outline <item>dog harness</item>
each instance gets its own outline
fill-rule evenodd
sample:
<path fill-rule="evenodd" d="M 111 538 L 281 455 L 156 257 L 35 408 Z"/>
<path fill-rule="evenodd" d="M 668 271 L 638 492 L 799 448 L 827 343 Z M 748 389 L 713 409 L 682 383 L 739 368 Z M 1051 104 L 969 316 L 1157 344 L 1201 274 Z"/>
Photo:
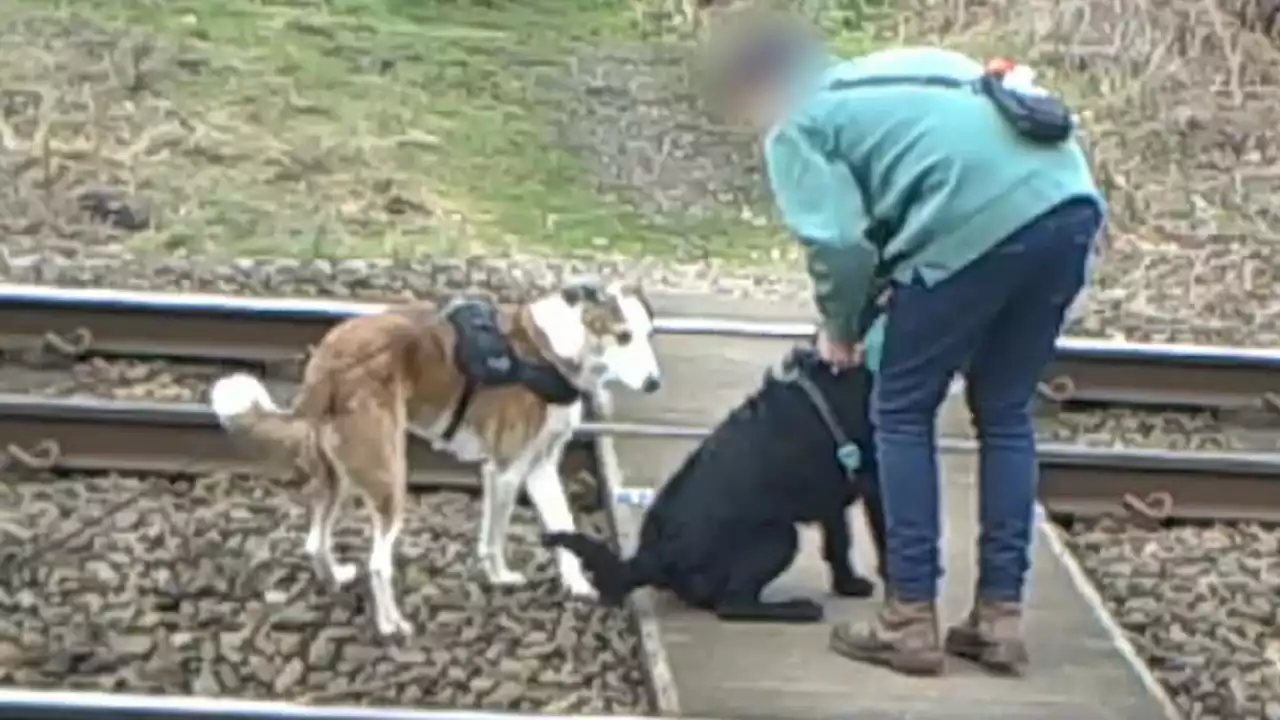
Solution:
<path fill-rule="evenodd" d="M 453 358 L 455 366 L 465 377 L 462 394 L 452 413 L 442 437 L 447 442 L 455 436 L 478 388 L 520 384 L 550 405 L 568 405 L 580 400 L 584 394 L 555 365 L 544 359 L 531 360 L 517 355 L 500 326 L 496 307 L 491 302 L 477 299 L 460 299 L 452 302 L 444 309 L 444 315 L 454 329 L 457 337 Z"/>
<path fill-rule="evenodd" d="M 795 382 L 806 394 L 834 439 L 837 447 L 836 458 L 848 476 L 852 476 L 861 465 L 861 452 L 857 444 L 851 441 L 837 420 L 828 402 L 819 388 L 802 372 L 792 370 L 782 377 L 783 379 Z"/>

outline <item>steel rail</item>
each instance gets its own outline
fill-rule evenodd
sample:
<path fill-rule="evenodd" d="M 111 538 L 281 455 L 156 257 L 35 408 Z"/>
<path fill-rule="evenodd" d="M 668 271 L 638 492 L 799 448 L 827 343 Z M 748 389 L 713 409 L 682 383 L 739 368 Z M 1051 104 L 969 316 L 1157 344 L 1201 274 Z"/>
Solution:
<path fill-rule="evenodd" d="M 266 298 L 58 288 L 0 284 L 0 347 L 57 348 L 94 354 L 274 364 L 294 362 L 336 322 L 349 317 L 383 311 L 385 304 L 309 299 Z M 1280 389 L 1280 349 L 1228 348 L 1209 346 L 1120 342 L 1066 337 L 1058 343 L 1058 354 L 1046 375 L 1045 394 L 1053 401 L 1198 408 L 1251 407 L 1269 399 L 1274 406 Z M 811 337 L 814 327 L 806 323 L 749 321 L 723 318 L 664 316 L 655 319 L 658 334 L 672 336 L 738 337 L 795 341 Z"/>
<path fill-rule="evenodd" d="M 170 474 L 201 474 L 221 471 L 244 472 L 262 468 L 259 459 L 227 434 L 207 406 L 185 403 L 153 403 L 76 397 L 56 398 L 17 394 L 0 394 L 0 453 L 11 463 L 66 472 L 124 472 Z M 434 452 L 423 442 L 409 442 L 408 449 L 411 489 L 480 492 L 479 480 L 474 470 L 445 454 Z M 594 462 L 588 447 L 575 443 L 561 465 L 566 478 Z"/>
<path fill-rule="evenodd" d="M 168 696 L 70 691 L 47 691 L 12 689 L 0 689 L 0 715 L 9 720 L 533 720 L 661 720 L 651 716 L 532 715 L 527 713 L 508 713 L 468 710 L 427 710 L 341 706 L 310 706 L 281 702 L 256 701 L 194 696 Z"/>
<path fill-rule="evenodd" d="M 1173 503 L 1172 516 L 1183 520 L 1252 521 L 1274 522 L 1280 519 L 1280 454 L 1175 451 L 1137 448 L 1098 448 L 1071 444 L 1043 443 L 1038 446 L 1039 478 L 1038 496 L 1050 512 L 1080 517 L 1098 517 L 1119 511 L 1126 496 L 1145 498 L 1164 492 Z M 708 435 L 705 428 L 637 423 L 611 422 L 586 425 L 583 431 L 619 437 L 697 441 Z M 972 454 L 979 448 L 976 441 L 942 437 L 937 443 L 940 453 Z"/>
<path fill-rule="evenodd" d="M 80 397 L 62 398 L 0 393 L 0 469 L 11 463 L 35 471 L 88 472 L 116 471 L 187 475 L 207 472 L 252 470 L 259 464 L 225 432 L 207 406 L 191 403 L 156 403 Z M 243 718 L 247 720 L 348 720 L 442 720 L 446 718 L 559 720 L 562 716 L 460 711 L 430 711 L 371 708 L 316 707 L 291 704 L 212 700 L 193 696 L 166 697 L 72 692 L 37 692 L 0 690 L 0 717 L 69 720 L 116 720 L 120 718 Z M 425 449 L 426 444 L 409 442 L 410 486 L 416 490 L 449 490 L 480 493 L 480 481 L 474 470 L 443 454 Z M 669 716 L 679 715 L 673 679 L 663 648 L 655 643 L 653 610 L 637 607 L 634 616 L 644 649 L 647 691 L 655 707 Z M 597 443 L 574 442 L 561 463 L 561 473 L 567 478 L 587 468 L 600 477 Z M 601 480 L 600 503 L 616 515 L 617 507 Z M 611 514 L 613 532 L 618 533 L 616 517 Z"/>
<path fill-rule="evenodd" d="M 1266 454 L 1168 451 L 1146 449 L 1094 448 L 1065 445 L 1050 445 L 1041 448 L 1039 454 L 1039 496 L 1050 513 L 1079 517 L 1100 517 L 1121 511 L 1130 497 L 1139 501 L 1164 496 L 1158 503 L 1169 505 L 1161 511 L 1173 519 L 1188 520 L 1280 522 L 1280 455 Z"/>
<path fill-rule="evenodd" d="M 1280 351 L 1170 345 L 1121 348 L 1068 338 L 1059 343 L 1059 350 L 1045 375 L 1042 396 L 1055 402 L 1177 409 L 1233 409 L 1275 406 L 1280 389 Z"/>
<path fill-rule="evenodd" d="M 0 469 L 10 463 L 33 471 L 86 472 L 118 471 L 184 475 L 221 471 L 249 471 L 258 466 L 254 458 L 228 436 L 207 406 L 191 403 L 155 403 L 79 397 L 56 398 L 0 393 Z M 70 692 L 57 693 L 0 690 L 0 717 L 41 720 L 116 720 L 120 718 L 216 718 L 329 720 L 441 720 L 447 718 L 559 720 L 560 716 L 454 711 L 440 712 L 396 709 L 311 707 L 292 704 L 213 700 L 199 697 L 166 697 Z M 477 473 L 445 455 L 426 450 L 424 443 L 410 443 L 408 448 L 411 470 L 409 482 L 412 489 L 481 492 Z M 656 708 L 670 716 L 679 714 L 673 679 L 663 648 L 655 643 L 653 609 L 633 608 L 643 647 L 648 693 Z M 598 443 L 572 443 L 560 467 L 565 478 L 587 469 L 600 478 Z M 613 531 L 618 534 L 616 502 L 600 480 L 600 501 L 611 513 Z"/>
<path fill-rule="evenodd" d="M 77 398 L 51 398 L 0 394 L 0 438 L 18 453 L 62 471 L 188 472 L 249 471 L 256 464 L 227 436 L 207 407 L 193 404 L 148 403 Z M 1280 519 L 1280 455 L 1190 452 L 1143 449 L 1096 448 L 1064 444 L 1046 444 L 1039 447 L 1040 498 L 1051 512 L 1080 516 L 1099 516 L 1116 510 L 1126 494 L 1141 497 L 1164 491 L 1173 499 L 1176 517 L 1187 519 L 1272 521 Z M 460 464 L 411 442 L 411 486 L 423 489 L 445 489 L 478 492 L 478 479 Z M 696 441 L 707 434 L 705 428 L 594 421 L 581 427 L 579 437 L 662 438 Z M 566 475 L 593 462 L 584 445 L 566 459 Z M 939 443 L 941 452 L 973 452 L 976 443 L 946 438 Z M 52 457 L 41 448 L 51 441 L 57 446 Z"/>

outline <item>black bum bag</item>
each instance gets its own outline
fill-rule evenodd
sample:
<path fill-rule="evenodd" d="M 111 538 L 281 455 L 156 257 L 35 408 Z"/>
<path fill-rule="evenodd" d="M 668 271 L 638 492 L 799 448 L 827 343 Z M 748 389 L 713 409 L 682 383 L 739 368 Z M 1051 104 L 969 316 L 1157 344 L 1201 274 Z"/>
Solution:
<path fill-rule="evenodd" d="M 880 76 L 834 81 L 827 89 L 838 91 L 869 87 L 899 85 L 914 85 L 944 88 L 978 93 L 988 99 L 1007 123 L 1022 137 L 1038 144 L 1051 145 L 1061 143 L 1070 137 L 1075 129 L 1071 111 L 1061 99 L 1051 94 L 1032 94 L 1005 86 L 1003 73 L 986 72 L 974 80 L 964 80 L 943 76 Z"/>

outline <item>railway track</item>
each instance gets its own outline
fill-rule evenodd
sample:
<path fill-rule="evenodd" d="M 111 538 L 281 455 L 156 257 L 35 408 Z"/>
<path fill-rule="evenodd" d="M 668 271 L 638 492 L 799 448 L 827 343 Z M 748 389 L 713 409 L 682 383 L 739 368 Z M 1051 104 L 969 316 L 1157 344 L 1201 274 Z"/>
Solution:
<path fill-rule="evenodd" d="M 1207 365 L 1194 372 L 1154 372 L 1133 384 L 1133 390 L 1080 402 L 1067 397 L 1043 405 L 1039 425 L 1041 437 L 1096 448 L 1115 461 L 1133 453 L 1168 453 L 1176 462 L 1178 475 L 1203 470 L 1200 481 L 1191 485 L 1160 473 L 1150 478 L 1165 488 L 1146 495 L 1126 494 L 1121 512 L 1068 514 L 1059 517 L 1065 542 L 1095 586 L 1103 604 L 1184 718 L 1268 718 L 1280 716 L 1280 648 L 1274 638 L 1278 606 L 1276 573 L 1280 547 L 1280 512 L 1270 471 L 1280 454 L 1274 389 L 1280 380 L 1276 371 L 1239 372 Z M 1158 380 L 1194 389 L 1179 398 L 1149 386 Z M 1240 471 L 1250 464 L 1264 473 L 1243 485 L 1239 474 L 1226 469 L 1234 463 Z M 1086 481 L 1104 483 L 1110 469 L 1089 473 Z"/>
<path fill-rule="evenodd" d="M 121 703 L 139 716 L 274 717 L 308 711 L 306 707 L 257 704 L 207 705 L 203 696 L 286 699 L 307 705 L 368 704 L 407 708 L 398 717 L 430 717 L 410 708 L 433 707 L 564 713 L 641 713 L 665 708 L 659 666 L 646 654 L 645 627 L 632 613 L 568 599 L 562 595 L 530 509 L 518 510 L 513 521 L 512 562 L 533 580 L 527 588 L 503 591 L 488 588 L 470 562 L 479 515 L 479 484 L 474 473 L 415 442 L 410 447 L 412 498 L 400 551 L 402 608 L 420 632 L 402 646 L 388 648 L 369 632 L 361 591 L 337 595 L 317 588 L 300 550 L 305 531 L 298 486 L 254 474 L 254 460 L 230 441 L 203 404 L 209 382 L 232 367 L 255 369 L 273 377 L 277 395 L 291 395 L 290 373 L 232 354 L 217 356 L 68 348 L 56 339 L 33 346 L 10 334 L 0 346 L 0 391 L 6 411 L 0 425 L 0 489 L 5 493 L 0 558 L 0 685 L 25 688 L 0 692 L 0 711 L 15 717 L 120 717 Z M 589 442 L 572 446 L 561 468 L 582 527 L 596 534 L 616 534 L 609 507 L 599 502 L 598 461 Z M 37 693 L 57 688 L 128 691 L 186 697 L 161 709 L 148 698 Z M 363 528 L 358 515 L 337 530 L 339 554 L 360 557 Z M 326 717 L 379 717 L 379 711 L 325 709 Z"/>
<path fill-rule="evenodd" d="M 1269 557 L 1280 556 L 1280 536 L 1269 528 L 1280 516 L 1280 457 L 1267 451 L 1277 448 L 1276 393 L 1280 383 L 1280 352 L 1066 340 L 1042 386 L 1040 498 L 1049 514 L 1064 521 L 1064 536 L 1116 617 L 1187 717 L 1267 717 L 1250 712 L 1272 712 L 1263 688 L 1278 683 L 1270 644 L 1254 641 L 1280 609 L 1260 598 L 1275 597 Z M 112 471 L 134 484 L 167 476 L 223 477 L 247 470 L 242 452 L 230 445 L 200 401 L 211 378 L 229 368 L 248 368 L 267 376 L 281 396 L 287 395 L 307 347 L 343 317 L 382 309 L 374 304 L 119 293 L 2 286 L 0 295 L 0 432 L 8 464 L 0 473 L 78 475 L 93 484 Z M 585 426 L 565 476 L 601 475 L 590 440 L 694 443 L 707 429 L 695 423 L 676 424 L 648 412 L 644 405 L 620 398 L 628 420 L 600 419 Z M 784 346 L 811 332 L 804 324 L 732 322 L 704 318 L 661 317 L 659 343 L 700 336 L 751 338 Z M 462 518 L 476 482 L 419 444 L 410 442 L 415 492 L 454 499 Z M 575 491 L 578 507 L 614 509 L 621 492 L 600 499 L 592 494 L 598 483 L 585 481 Z M 973 440 L 951 436 L 942 440 L 943 451 L 969 452 Z M 445 703 L 483 706 L 483 697 L 446 696 Z M 448 568 L 428 562 L 423 584 Z M 1224 640 L 1218 629 L 1226 624 L 1236 635 Z M 590 521 L 608 525 L 607 512 Z"/>
<path fill-rule="evenodd" d="M 296 368 L 305 356 L 305 348 L 317 341 L 332 324 L 348 316 L 381 311 L 386 305 L 337 301 L 254 298 L 189 294 L 178 296 L 157 293 L 56 288 L 0 284 L 0 347 L 19 348 L 39 354 L 118 356 L 245 362 L 276 370 Z M 1258 349 L 1114 342 L 1067 338 L 1060 342 L 1058 356 L 1046 374 L 1043 393 L 1055 402 L 1118 404 L 1161 408 L 1249 407 L 1278 404 L 1280 390 L 1270 378 L 1280 367 L 1280 353 Z M 814 330 L 809 324 L 789 322 L 755 322 L 693 317 L 658 317 L 657 330 L 661 335 L 745 337 L 793 341 L 808 338 Z"/>
<path fill-rule="evenodd" d="M 639 632 L 629 612 L 564 598 L 547 554 L 538 547 L 538 527 L 530 509 L 516 510 L 511 538 L 512 562 L 532 579 L 526 589 L 494 590 L 480 579 L 471 562 L 479 512 L 478 484 L 437 456 L 417 465 L 399 556 L 402 609 L 419 630 L 409 642 L 390 648 L 370 632 L 362 586 L 338 595 L 318 587 L 301 550 L 306 525 L 297 487 L 278 478 L 237 473 L 244 461 L 215 432 L 202 408 L 191 405 L 16 396 L 6 406 L 15 411 L 0 434 L 7 442 L 0 477 L 4 511 L 0 513 L 0 607 L 0 684 L 30 689 L 125 690 L 150 694 L 285 699 L 310 705 L 339 703 L 576 713 L 642 713 L 656 704 Z M 365 553 L 363 517 L 349 513 L 336 531 L 338 554 L 357 559 Z M 581 527 L 601 536 L 614 532 L 610 515 L 576 504 Z M 104 707 L 62 708 L 66 699 L 50 698 L 44 713 L 64 717 L 116 715 Z M 587 448 L 576 448 L 566 460 L 567 472 L 589 472 L 596 466 Z M 179 716 L 215 712 L 201 702 L 180 707 Z M 17 711 L 0 691 L 0 706 L 7 715 Z M 23 443 L 36 426 L 42 442 Z"/>
<path fill-rule="evenodd" d="M 341 318 L 382 310 L 379 304 L 64 289 L 0 285 L 0 348 L 36 366 L 81 361 L 111 377 L 128 371 L 111 371 L 110 358 L 131 358 L 140 374 L 158 373 L 185 390 L 173 394 L 182 400 L 197 396 L 219 369 L 247 366 L 279 380 L 293 377 L 308 348 Z M 1280 354 L 1260 350 L 1116 343 L 1066 339 L 1041 388 L 1047 402 L 1057 413 L 1125 412 L 1187 425 L 1185 418 L 1252 417 L 1270 414 L 1280 383 Z M 1161 490 L 1171 495 L 1180 517 L 1204 520 L 1242 518 L 1261 520 L 1280 516 L 1280 496 L 1275 480 L 1280 463 L 1264 453 L 1186 452 L 1194 442 L 1170 443 L 1158 448 L 1077 447 L 1077 443 L 1053 443 L 1042 447 L 1042 498 L 1049 511 L 1085 517 L 1107 512 L 1126 496 L 1144 497 Z M 757 323 L 686 317 L 660 317 L 656 325 L 660 336 L 753 337 L 789 343 L 810 336 L 811 327 L 798 323 Z M 584 440 L 596 436 L 697 440 L 707 428 L 654 422 L 598 422 L 583 427 Z M 152 415 L 160 410 L 100 404 L 78 406 L 86 413 L 112 412 L 156 429 L 167 422 Z M 68 405 L 31 406 L 2 400 L 0 413 L 34 413 L 16 424 L 37 423 L 36 414 L 81 412 Z M 215 427 L 205 411 L 194 407 L 173 407 L 175 427 L 191 431 L 201 423 L 210 435 Z M 1236 437 L 1251 437 L 1248 449 L 1261 450 L 1280 433 L 1241 427 Z M 1224 451 L 1240 448 L 1243 443 L 1201 442 L 1195 450 Z M 943 451 L 972 449 L 965 440 L 944 440 Z M 165 363 L 206 364 L 201 370 L 165 370 Z M 423 443 L 410 443 L 416 459 L 432 455 Z M 1057 434 L 1076 441 L 1081 433 L 1068 429 Z M 191 440 L 202 447 L 217 448 L 215 440 Z M 1200 437 L 1193 426 L 1183 437 Z M 30 429 L 23 437 L 37 441 Z"/>
<path fill-rule="evenodd" d="M 184 402 L 145 402 L 92 398 L 64 398 L 0 393 L 0 432 L 9 465 L 66 472 L 248 472 L 254 468 L 253 459 L 233 444 L 206 406 Z M 1067 444 L 1041 445 L 1041 498 L 1050 513 L 1081 518 L 1102 517 L 1122 509 L 1125 500 L 1162 496 L 1178 519 L 1273 521 L 1280 512 L 1280 456 L 1242 453 L 1183 452 L 1141 448 L 1096 448 Z M 461 465 L 431 451 L 421 442 L 410 444 L 411 486 L 427 489 L 478 490 L 478 480 Z M 621 423 L 590 423 L 583 430 L 583 439 L 596 435 L 669 437 L 676 429 Z M 561 474 L 571 479 L 589 471 L 589 445 L 579 444 L 568 454 Z M 965 441 L 943 440 L 943 451 L 968 451 L 973 445 Z M 578 485 L 580 504 L 593 504 L 584 484 Z M 700 438 L 702 430 L 687 428 L 680 435 Z"/>
<path fill-rule="evenodd" d="M 468 561 L 480 508 L 473 491 L 413 492 L 406 514 L 405 543 L 399 549 L 403 610 L 419 632 L 411 641 L 389 648 L 371 633 L 362 590 L 334 594 L 318 586 L 300 548 L 306 523 L 296 497 L 272 478 L 209 472 L 183 477 L 118 472 L 107 475 L 6 473 L 4 488 L 17 512 L 6 521 L 29 541 L 4 561 L 1 677 L 5 684 L 29 688 L 99 690 L 123 689 L 158 694 L 287 699 L 307 704 L 345 703 L 602 713 L 639 711 L 647 706 L 639 645 L 626 612 L 568 601 L 562 596 L 546 553 L 535 553 L 537 527 L 530 510 L 517 512 L 513 558 L 532 577 L 531 586 L 515 592 L 492 591 L 476 578 Z M 338 552 L 354 559 L 362 556 L 364 526 L 357 515 L 338 526 Z M 586 515 L 581 523 L 599 534 L 609 531 L 601 514 Z"/>

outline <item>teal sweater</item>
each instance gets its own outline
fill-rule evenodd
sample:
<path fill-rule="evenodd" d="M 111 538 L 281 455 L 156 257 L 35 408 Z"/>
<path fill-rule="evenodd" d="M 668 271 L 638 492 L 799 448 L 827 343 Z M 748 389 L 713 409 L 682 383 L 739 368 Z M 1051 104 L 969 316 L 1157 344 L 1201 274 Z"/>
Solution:
<path fill-rule="evenodd" d="M 805 248 L 817 305 L 829 338 L 850 343 L 859 339 L 858 319 L 879 279 L 874 276 L 880 255 L 864 236 L 874 219 L 884 220 L 896 229 L 887 246 L 887 255 L 900 259 L 891 276 L 895 281 L 933 285 L 968 265 L 1009 235 L 1050 208 L 1070 198 L 1085 197 L 1103 203 L 1081 148 L 1074 140 L 1049 149 L 1020 139 L 983 95 L 953 89 L 910 85 L 873 86 L 835 91 L 825 89 L 833 80 L 884 75 L 940 75 L 967 79 L 979 76 L 983 66 L 966 56 L 932 47 L 887 50 L 847 61 L 823 60 L 802 71 L 789 112 L 766 136 L 764 150 L 770 184 L 785 224 Z M 884 323 L 879 322 L 866 341 L 876 345 Z M 878 347 L 868 347 L 874 368 Z"/>

